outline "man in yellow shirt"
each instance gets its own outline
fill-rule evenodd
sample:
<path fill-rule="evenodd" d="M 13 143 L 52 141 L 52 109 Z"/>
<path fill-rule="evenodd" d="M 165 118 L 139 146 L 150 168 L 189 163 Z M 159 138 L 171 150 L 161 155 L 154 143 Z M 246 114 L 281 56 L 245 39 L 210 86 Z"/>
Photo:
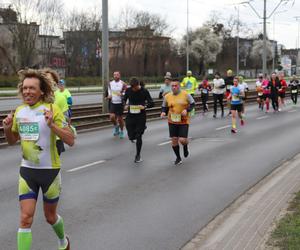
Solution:
<path fill-rule="evenodd" d="M 198 87 L 197 80 L 196 78 L 192 76 L 192 71 L 188 70 L 190 71 L 187 71 L 187 76 L 182 80 L 181 85 L 180 83 L 182 89 L 186 91 L 187 93 L 192 95 L 193 97 L 195 93 L 195 91 L 197 88 Z"/>
<path fill-rule="evenodd" d="M 172 147 L 176 157 L 174 164 L 177 165 L 183 163 L 180 155 L 180 150 L 179 143 L 183 145 L 184 157 L 186 157 L 189 155 L 188 146 L 188 132 L 190 120 L 189 113 L 195 108 L 195 103 L 193 97 L 188 93 L 184 90 L 181 90 L 179 81 L 176 79 L 172 79 L 171 86 L 172 92 L 168 93 L 164 98 L 162 106 L 162 110 L 161 117 L 164 118 L 168 114 L 169 133 L 172 140 Z"/>

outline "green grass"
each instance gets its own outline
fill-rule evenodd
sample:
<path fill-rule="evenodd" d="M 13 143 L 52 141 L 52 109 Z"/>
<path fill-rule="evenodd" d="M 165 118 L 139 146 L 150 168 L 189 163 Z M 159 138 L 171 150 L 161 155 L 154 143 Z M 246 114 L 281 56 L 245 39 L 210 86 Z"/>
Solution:
<path fill-rule="evenodd" d="M 268 240 L 267 245 L 273 247 L 284 250 L 300 250 L 300 192 L 297 192 L 296 196 L 292 202 L 290 202 L 287 213 L 284 217 L 280 219 L 271 235 L 270 239 Z"/>

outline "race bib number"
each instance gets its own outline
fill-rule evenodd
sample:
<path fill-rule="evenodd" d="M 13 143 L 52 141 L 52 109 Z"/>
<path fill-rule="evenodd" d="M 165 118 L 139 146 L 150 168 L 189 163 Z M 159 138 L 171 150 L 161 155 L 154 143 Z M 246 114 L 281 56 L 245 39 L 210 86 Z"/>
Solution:
<path fill-rule="evenodd" d="M 181 122 L 181 114 L 171 114 L 171 121 L 174 122 Z"/>
<path fill-rule="evenodd" d="M 232 101 L 239 101 L 240 99 L 240 97 L 238 96 L 233 95 L 232 97 Z"/>
<path fill-rule="evenodd" d="M 206 89 L 202 89 L 202 93 L 207 94 L 208 92 L 208 90 Z"/>
<path fill-rule="evenodd" d="M 258 96 L 263 96 L 263 94 L 264 93 L 260 92 L 259 91 Z"/>
<path fill-rule="evenodd" d="M 130 113 L 133 114 L 137 114 L 141 113 L 141 109 L 139 105 L 130 105 Z"/>
<path fill-rule="evenodd" d="M 19 130 L 20 136 L 22 140 L 37 141 L 39 137 L 39 126 L 38 122 L 22 122 L 20 123 L 19 124 Z"/>
<path fill-rule="evenodd" d="M 294 93 L 297 93 L 297 90 L 293 90 L 290 92 Z"/>
<path fill-rule="evenodd" d="M 120 92 L 116 91 L 112 91 L 112 96 L 120 96 Z"/>

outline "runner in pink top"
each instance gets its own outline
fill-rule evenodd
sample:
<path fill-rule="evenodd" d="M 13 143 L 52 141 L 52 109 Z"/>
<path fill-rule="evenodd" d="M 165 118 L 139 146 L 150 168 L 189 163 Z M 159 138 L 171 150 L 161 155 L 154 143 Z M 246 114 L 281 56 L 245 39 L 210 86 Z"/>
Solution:
<path fill-rule="evenodd" d="M 262 83 L 263 93 L 263 98 L 265 102 L 264 102 L 266 105 L 266 113 L 270 112 L 269 111 L 269 108 L 270 94 L 271 93 L 269 88 L 268 87 L 269 81 L 266 76 L 265 77 Z"/>

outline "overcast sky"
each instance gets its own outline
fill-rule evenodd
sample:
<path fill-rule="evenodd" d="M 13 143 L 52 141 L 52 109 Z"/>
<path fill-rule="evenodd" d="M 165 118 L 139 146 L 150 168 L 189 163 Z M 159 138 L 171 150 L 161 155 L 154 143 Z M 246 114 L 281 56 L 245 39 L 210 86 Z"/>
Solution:
<path fill-rule="evenodd" d="M 130 6 L 139 10 L 143 10 L 160 15 L 166 19 L 166 20 L 175 30 L 171 36 L 178 38 L 182 36 L 186 31 L 187 21 L 187 0 L 108 0 L 109 4 L 109 17 L 111 25 L 115 21 L 120 10 L 126 6 Z M 282 4 L 276 11 L 275 15 L 268 19 L 267 29 L 269 38 L 276 40 L 287 48 L 296 48 L 298 35 L 298 23 L 294 17 L 300 15 L 300 0 L 291 1 L 287 5 Z M 189 0 L 189 27 L 193 29 L 200 26 L 208 20 L 212 11 L 217 11 L 225 19 L 232 15 L 237 15 L 234 3 L 242 2 L 244 0 Z M 240 6 L 240 20 L 257 30 L 262 29 L 262 22 L 248 4 Z M 81 8 L 88 9 L 97 6 L 101 7 L 102 0 L 63 0 L 66 8 Z M 252 0 L 252 4 L 259 14 L 263 16 L 263 0 Z M 267 0 L 267 15 L 270 15 L 280 0 Z M 275 27 L 274 25 L 275 18 Z"/>

